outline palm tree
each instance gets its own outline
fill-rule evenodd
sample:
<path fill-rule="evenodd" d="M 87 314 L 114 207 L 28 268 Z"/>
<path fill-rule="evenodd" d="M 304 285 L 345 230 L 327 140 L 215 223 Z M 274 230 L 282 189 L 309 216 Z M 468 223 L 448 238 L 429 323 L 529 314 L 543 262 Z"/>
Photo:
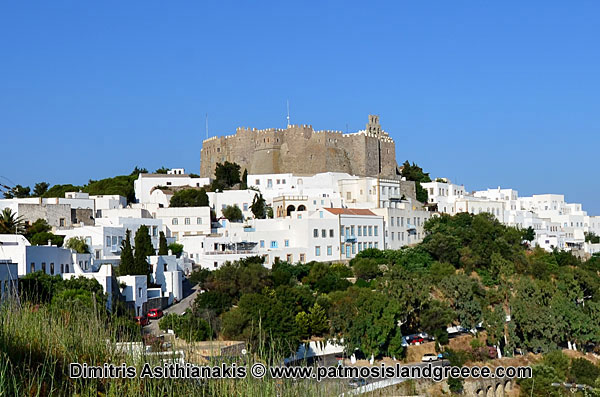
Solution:
<path fill-rule="evenodd" d="M 24 223 L 21 216 L 17 216 L 10 208 L 4 208 L 0 216 L 0 234 L 14 234 L 18 233 L 20 234 L 24 232 Z"/>

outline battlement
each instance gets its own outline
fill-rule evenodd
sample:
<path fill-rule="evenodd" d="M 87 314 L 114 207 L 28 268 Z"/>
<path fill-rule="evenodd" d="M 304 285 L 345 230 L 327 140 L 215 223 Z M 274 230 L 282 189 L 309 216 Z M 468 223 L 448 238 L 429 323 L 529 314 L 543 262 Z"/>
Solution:
<path fill-rule="evenodd" d="M 365 129 L 349 133 L 327 129 L 315 131 L 311 124 L 297 124 L 289 125 L 285 128 L 275 128 L 259 129 L 247 127 L 237 127 L 235 134 L 219 137 L 212 137 L 204 140 L 201 155 L 201 177 L 212 177 L 217 162 L 229 161 L 238 163 L 244 169 L 253 174 L 272 173 L 282 173 L 311 174 L 323 172 L 344 172 L 356 175 L 396 177 L 395 144 L 389 134 L 381 129 L 378 116 L 370 115 Z M 385 146 L 375 144 L 372 138 L 385 143 Z"/>

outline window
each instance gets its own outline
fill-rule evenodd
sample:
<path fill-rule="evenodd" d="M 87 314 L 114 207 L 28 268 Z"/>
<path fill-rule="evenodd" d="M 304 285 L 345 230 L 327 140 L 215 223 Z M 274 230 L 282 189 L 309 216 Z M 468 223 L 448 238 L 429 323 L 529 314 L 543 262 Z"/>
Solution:
<path fill-rule="evenodd" d="M 372 248 L 373 246 L 372 242 L 369 242 L 368 245 L 369 248 Z"/>
<path fill-rule="evenodd" d="M 313 236 L 314 238 L 318 238 L 319 234 L 318 233 L 318 229 L 314 229 L 313 232 Z"/>
<path fill-rule="evenodd" d="M 42 270 L 45 274 L 46 272 L 46 263 L 44 262 L 42 262 Z"/>
<path fill-rule="evenodd" d="M 59 225 L 60 227 L 64 227 L 65 225 L 65 218 L 60 218 L 59 221 Z"/>
<path fill-rule="evenodd" d="M 375 226 L 373 227 L 374 231 L 374 236 L 378 236 L 378 226 Z"/>
<path fill-rule="evenodd" d="M 178 225 L 178 218 L 172 218 L 172 225 Z"/>
<path fill-rule="evenodd" d="M 305 255 L 306 254 L 303 253 L 299 254 L 299 259 L 300 257 L 299 261 L 302 263 L 306 262 L 305 261 Z"/>
<path fill-rule="evenodd" d="M 360 241 L 358 244 L 358 252 L 361 252 L 362 250 L 362 244 Z"/>
<path fill-rule="evenodd" d="M 54 263 L 50 263 L 50 274 L 53 275 L 54 275 Z"/>
<path fill-rule="evenodd" d="M 279 185 L 281 182 L 280 178 L 279 180 L 278 178 L 276 181 L 276 185 L 277 183 Z"/>
<path fill-rule="evenodd" d="M 67 263 L 65 266 L 66 273 L 69 273 L 69 266 Z"/>
<path fill-rule="evenodd" d="M 111 236 L 106 236 L 106 246 L 109 247 L 111 246 Z"/>
<path fill-rule="evenodd" d="M 255 183 L 257 186 L 260 185 L 260 181 L 261 180 L 257 179 L 256 178 Z"/>
<path fill-rule="evenodd" d="M 319 211 L 319 217 L 322 218 L 324 217 L 324 215 L 323 211 Z"/>
<path fill-rule="evenodd" d="M 138 288 L 138 295 L 141 299 L 142 295 L 142 288 L 140 288 L 142 287 Z"/>
<path fill-rule="evenodd" d="M 30 265 L 30 272 L 33 273 L 35 272 L 35 264 L 33 261 Z"/>
<path fill-rule="evenodd" d="M 260 248 L 264 248 L 265 246 L 265 242 L 264 240 L 260 240 Z"/>
<path fill-rule="evenodd" d="M 278 245 L 277 241 L 271 241 L 270 244 L 270 248 L 278 248 Z"/>
<path fill-rule="evenodd" d="M 393 242 L 394 238 L 394 232 L 391 232 L 391 239 Z"/>
<path fill-rule="evenodd" d="M 320 246 L 315 246 L 315 256 L 320 256 Z"/>
<path fill-rule="evenodd" d="M 346 246 L 346 258 L 348 258 L 351 256 L 350 249 L 351 251 L 351 247 L 348 243 Z"/>
<path fill-rule="evenodd" d="M 198 217 L 197 220 L 197 224 L 200 225 L 202 224 L 202 218 Z"/>
<path fill-rule="evenodd" d="M 284 241 L 284 245 L 285 247 L 289 247 L 289 240 L 287 239 L 285 240 Z"/>
<path fill-rule="evenodd" d="M 334 229 L 329 229 L 329 237 L 332 238 L 334 237 Z"/>
<path fill-rule="evenodd" d="M 362 236 L 362 227 L 360 226 L 357 227 L 358 231 L 358 236 Z"/>
<path fill-rule="evenodd" d="M 248 211 L 248 207 L 249 209 L 248 203 L 243 203 L 243 211 Z"/>
<path fill-rule="evenodd" d="M 327 246 L 327 255 L 330 256 L 332 255 L 332 246 Z"/>
<path fill-rule="evenodd" d="M 375 242 L 374 245 L 374 246 L 377 250 L 378 246 L 378 242 Z"/>
<path fill-rule="evenodd" d="M 322 229 L 321 232 L 321 236 L 322 238 L 326 238 L 327 236 L 327 231 L 326 229 Z"/>
<path fill-rule="evenodd" d="M 166 185 L 169 186 L 173 183 L 170 182 L 166 182 Z"/>
<path fill-rule="evenodd" d="M 390 217 L 390 226 L 392 226 L 393 228 L 394 224 L 394 217 Z"/>
<path fill-rule="evenodd" d="M 185 218 L 184 221 L 185 225 L 190 225 L 190 218 Z"/>
<path fill-rule="evenodd" d="M 64 273 L 64 264 L 61 264 L 61 274 Z"/>
<path fill-rule="evenodd" d="M 356 252 L 356 244 L 354 243 L 352 243 L 352 254 L 355 254 Z"/>
<path fill-rule="evenodd" d="M 351 225 L 350 230 L 350 235 L 353 236 L 355 235 L 355 226 L 353 225 Z"/>
<path fill-rule="evenodd" d="M 288 263 L 292 263 L 293 262 L 293 258 L 292 254 L 287 254 L 286 256 L 286 260 Z"/>
<path fill-rule="evenodd" d="M 267 187 L 272 187 L 273 185 L 272 179 L 268 179 L 267 182 Z"/>
<path fill-rule="evenodd" d="M 282 179 L 282 184 L 286 184 L 286 179 Z"/>
<path fill-rule="evenodd" d="M 372 226 L 368 226 L 368 236 L 372 236 Z"/>

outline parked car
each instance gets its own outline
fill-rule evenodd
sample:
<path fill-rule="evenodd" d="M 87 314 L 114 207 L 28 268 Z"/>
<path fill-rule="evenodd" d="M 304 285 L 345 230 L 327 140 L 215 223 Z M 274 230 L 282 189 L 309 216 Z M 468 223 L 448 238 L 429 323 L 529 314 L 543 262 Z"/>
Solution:
<path fill-rule="evenodd" d="M 162 317 L 163 315 L 163 311 L 159 309 L 149 309 L 151 310 L 147 313 L 147 317 L 153 319 L 158 319 Z"/>
<path fill-rule="evenodd" d="M 136 323 L 137 324 L 141 326 L 145 326 L 149 324 L 149 321 L 147 317 L 143 316 L 137 316 L 133 318 Z"/>
<path fill-rule="evenodd" d="M 411 339 L 410 339 L 409 343 L 414 345 L 424 343 L 425 340 L 422 337 L 418 336 Z"/>
<path fill-rule="evenodd" d="M 354 378 L 356 379 L 351 379 L 349 382 L 349 386 L 357 388 L 358 387 L 364 386 L 368 384 L 368 382 L 366 379 L 362 378 Z"/>
<path fill-rule="evenodd" d="M 438 355 L 436 354 L 428 353 L 424 355 L 423 354 L 421 362 L 431 362 L 439 360 L 438 359 Z"/>

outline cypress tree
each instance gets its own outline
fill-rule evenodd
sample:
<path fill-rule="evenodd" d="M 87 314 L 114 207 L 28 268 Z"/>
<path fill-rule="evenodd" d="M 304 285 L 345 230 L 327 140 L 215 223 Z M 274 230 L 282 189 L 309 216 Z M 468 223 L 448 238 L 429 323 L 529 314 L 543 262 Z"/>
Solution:
<path fill-rule="evenodd" d="M 168 250 L 167 241 L 164 232 L 161 231 L 159 235 L 159 248 L 158 255 L 166 255 L 168 254 Z"/>
<path fill-rule="evenodd" d="M 155 252 L 153 247 L 149 233 L 149 228 L 145 225 L 141 225 L 138 229 L 135 236 L 134 270 L 134 274 L 141 275 L 150 273 L 147 258 L 148 255 L 154 255 Z"/>
<path fill-rule="evenodd" d="M 134 267 L 134 257 L 130 239 L 131 232 L 127 228 L 126 233 L 126 238 L 122 243 L 120 259 L 120 265 L 118 271 L 119 275 L 129 275 L 133 273 Z"/>

